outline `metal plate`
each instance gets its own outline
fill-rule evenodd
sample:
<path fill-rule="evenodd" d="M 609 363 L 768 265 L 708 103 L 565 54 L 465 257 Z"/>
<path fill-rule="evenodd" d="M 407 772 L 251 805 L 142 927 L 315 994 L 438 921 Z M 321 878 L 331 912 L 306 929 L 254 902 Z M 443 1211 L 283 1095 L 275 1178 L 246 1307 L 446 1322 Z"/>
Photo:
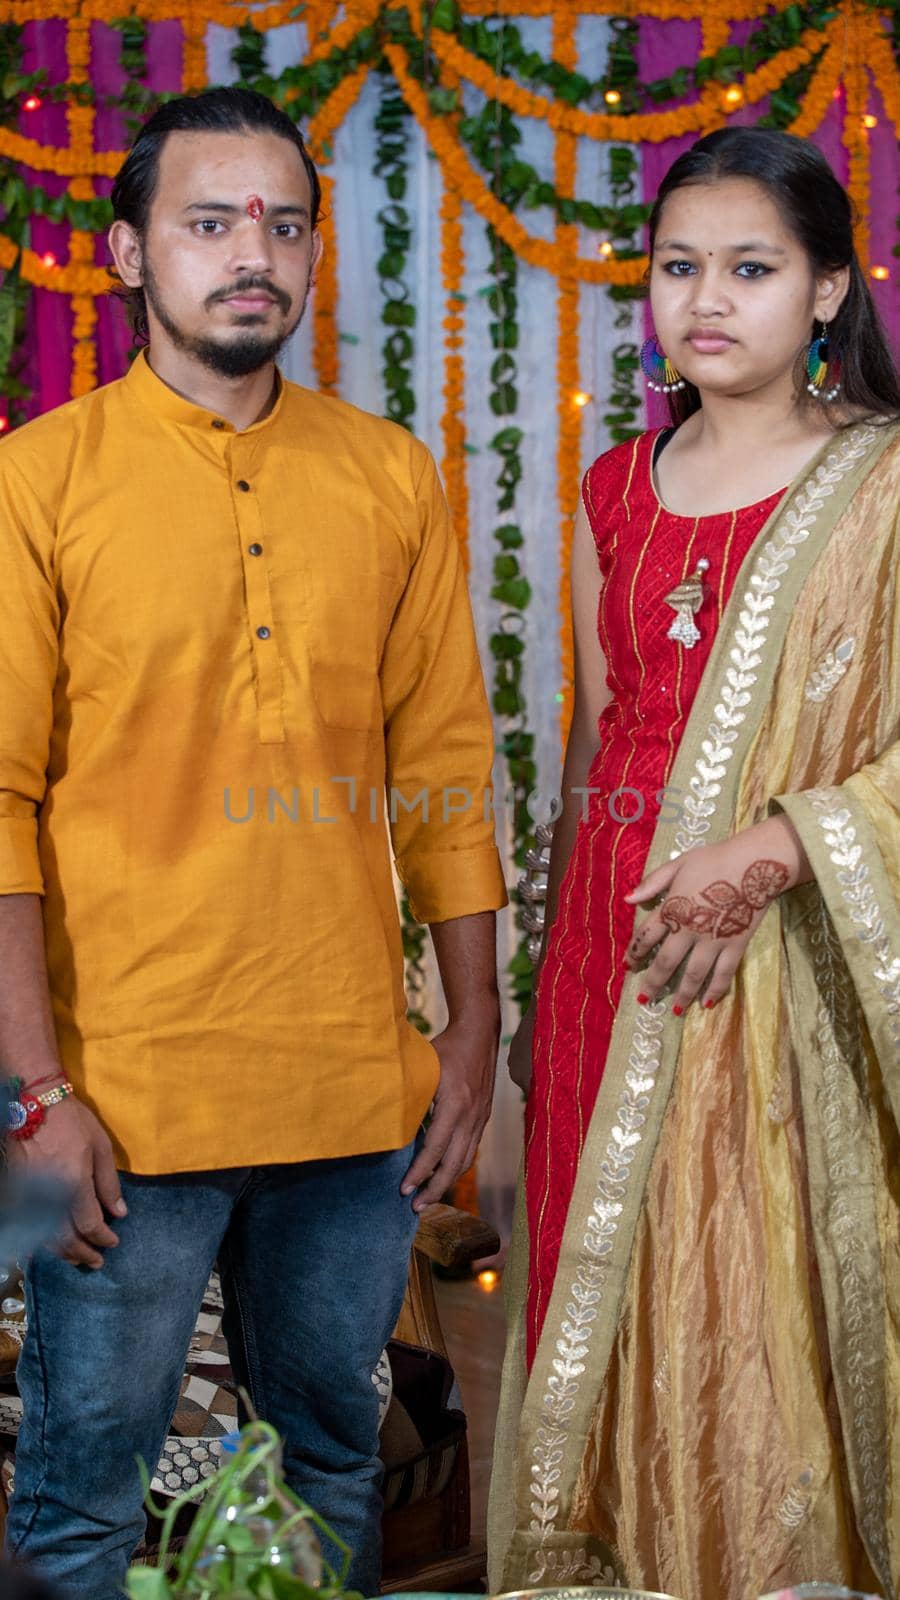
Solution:
<path fill-rule="evenodd" d="M 503 1595 L 493 1597 L 493 1600 L 677 1600 L 677 1597 L 648 1591 L 642 1591 L 626 1588 L 613 1588 L 586 1586 L 560 1587 L 509 1592 Z"/>

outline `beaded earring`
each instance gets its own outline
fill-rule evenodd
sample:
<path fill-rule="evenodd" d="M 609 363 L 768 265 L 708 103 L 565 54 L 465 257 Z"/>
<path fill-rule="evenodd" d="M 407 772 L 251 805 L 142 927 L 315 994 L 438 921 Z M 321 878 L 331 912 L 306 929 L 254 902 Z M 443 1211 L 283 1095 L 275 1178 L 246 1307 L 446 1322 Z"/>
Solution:
<path fill-rule="evenodd" d="M 840 390 L 841 364 L 839 359 L 832 350 L 827 331 L 827 322 L 823 320 L 821 324 L 821 334 L 811 342 L 807 355 L 806 368 L 808 380 L 806 387 L 809 394 L 825 403 L 830 403 L 836 398 Z"/>
<path fill-rule="evenodd" d="M 668 394 L 686 387 L 685 381 L 669 359 L 661 350 L 655 336 L 651 336 L 643 344 L 640 355 L 640 364 L 650 389 L 656 392 Z"/>

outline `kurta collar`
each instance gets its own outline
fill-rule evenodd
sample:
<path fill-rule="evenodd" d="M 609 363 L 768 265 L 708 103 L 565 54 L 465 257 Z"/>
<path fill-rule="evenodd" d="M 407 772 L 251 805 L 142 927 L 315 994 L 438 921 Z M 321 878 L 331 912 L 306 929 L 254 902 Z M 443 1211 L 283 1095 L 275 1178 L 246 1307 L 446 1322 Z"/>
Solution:
<path fill-rule="evenodd" d="M 158 377 L 149 364 L 146 349 L 142 349 L 135 358 L 125 380 L 139 401 L 159 417 L 183 426 L 211 430 L 220 435 L 234 434 L 239 431 L 225 418 L 184 398 Z M 282 374 L 276 370 L 278 390 L 274 406 L 266 417 L 249 428 L 240 430 L 242 436 L 267 427 L 275 421 L 283 405 L 285 384 Z"/>

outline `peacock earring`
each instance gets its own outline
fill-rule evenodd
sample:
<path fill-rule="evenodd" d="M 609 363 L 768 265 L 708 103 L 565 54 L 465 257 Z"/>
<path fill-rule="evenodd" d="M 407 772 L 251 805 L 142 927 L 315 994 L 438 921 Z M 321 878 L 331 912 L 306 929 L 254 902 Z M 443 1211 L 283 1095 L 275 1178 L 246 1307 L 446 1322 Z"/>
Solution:
<path fill-rule="evenodd" d="M 640 357 L 640 364 L 650 389 L 656 392 L 668 394 L 686 388 L 685 381 L 669 359 L 660 349 L 657 338 L 651 335 L 642 346 Z"/>
<path fill-rule="evenodd" d="M 809 394 L 825 403 L 833 402 L 840 392 L 841 370 L 841 363 L 833 350 L 829 339 L 827 322 L 823 320 L 821 324 L 821 334 L 811 342 L 807 355 L 806 368 L 808 380 L 806 388 Z"/>

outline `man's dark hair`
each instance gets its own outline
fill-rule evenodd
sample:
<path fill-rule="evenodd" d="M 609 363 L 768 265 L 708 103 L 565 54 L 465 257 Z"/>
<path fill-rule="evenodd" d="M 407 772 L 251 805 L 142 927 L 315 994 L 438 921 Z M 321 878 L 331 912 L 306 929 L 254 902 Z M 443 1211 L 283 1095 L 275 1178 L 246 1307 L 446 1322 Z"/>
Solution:
<path fill-rule="evenodd" d="M 116 178 L 111 195 L 114 218 L 129 223 L 139 236 L 144 236 L 158 180 L 161 149 L 168 135 L 174 132 L 273 133 L 296 145 L 309 179 L 311 195 L 310 227 L 316 227 L 321 203 L 321 188 L 319 177 L 300 130 L 291 119 L 268 98 L 244 87 L 230 86 L 210 89 L 200 94 L 175 98 L 160 106 L 138 133 Z M 143 288 L 128 288 L 119 282 L 118 292 L 135 333 L 146 340 L 148 333 L 146 303 Z"/>

